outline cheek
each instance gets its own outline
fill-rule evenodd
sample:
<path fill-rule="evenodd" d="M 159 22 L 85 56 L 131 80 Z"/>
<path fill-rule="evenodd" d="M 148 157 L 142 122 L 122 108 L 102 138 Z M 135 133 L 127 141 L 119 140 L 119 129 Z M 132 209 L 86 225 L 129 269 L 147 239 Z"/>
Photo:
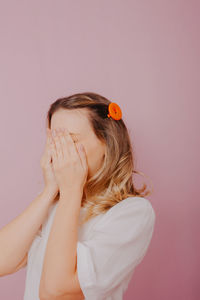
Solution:
<path fill-rule="evenodd" d="M 92 145 L 92 146 L 86 148 L 86 154 L 88 162 L 88 164 L 92 167 L 94 167 L 98 165 L 100 160 L 101 160 L 102 154 L 102 150 L 100 146 L 96 145 Z"/>
<path fill-rule="evenodd" d="M 78 145 L 83 144 L 85 151 L 87 159 L 88 165 L 91 169 L 100 163 L 99 162 L 99 161 L 102 156 L 102 146 L 99 141 L 98 142 L 95 138 L 94 141 L 91 136 L 90 139 L 89 139 L 82 141 L 81 140 L 76 143 Z"/>

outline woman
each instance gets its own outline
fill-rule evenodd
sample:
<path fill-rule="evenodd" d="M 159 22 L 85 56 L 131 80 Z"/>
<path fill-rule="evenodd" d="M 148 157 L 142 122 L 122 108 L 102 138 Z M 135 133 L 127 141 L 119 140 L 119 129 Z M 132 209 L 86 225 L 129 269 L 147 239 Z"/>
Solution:
<path fill-rule="evenodd" d="M 0 236 L 1 253 L 0 258 L 0 272 L 1 276 L 14 272 L 27 265 L 27 273 L 24 300 L 72 300 L 85 299 L 94 300 L 111 299 L 116 300 L 123 299 L 123 294 L 127 288 L 136 266 L 140 263 L 147 251 L 152 237 L 155 221 L 155 212 L 150 202 L 146 198 L 145 187 L 139 190 L 133 185 L 132 173 L 138 173 L 134 168 L 133 152 L 128 131 L 122 119 L 122 112 L 119 106 L 102 96 L 95 93 L 86 92 L 75 94 L 65 98 L 61 98 L 52 103 L 47 115 L 47 140 L 45 150 L 41 162 L 45 184 L 44 189 L 18 217 L 1 229 Z"/>

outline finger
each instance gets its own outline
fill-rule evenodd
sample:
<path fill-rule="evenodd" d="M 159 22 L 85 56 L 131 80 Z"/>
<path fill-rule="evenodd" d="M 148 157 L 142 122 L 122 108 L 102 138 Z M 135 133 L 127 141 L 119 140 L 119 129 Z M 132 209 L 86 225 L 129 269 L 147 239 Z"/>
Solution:
<path fill-rule="evenodd" d="M 59 136 L 60 134 L 59 130 L 55 130 L 53 136 L 54 141 L 55 145 L 56 153 L 57 153 L 57 157 L 58 161 L 61 161 L 63 158 L 63 154 L 62 147 L 61 145 Z"/>
<path fill-rule="evenodd" d="M 52 158 L 53 162 L 53 163 L 57 164 L 57 153 L 55 144 L 54 139 L 52 136 L 52 133 L 50 136 L 50 143 L 49 145 Z"/>
<path fill-rule="evenodd" d="M 47 128 L 46 129 L 46 138 L 45 149 L 43 150 L 47 151 L 48 146 L 49 142 L 49 134 L 50 134 Z"/>
<path fill-rule="evenodd" d="M 64 159 L 66 160 L 69 156 L 67 144 L 67 140 L 65 139 L 65 135 L 64 131 L 65 132 L 63 128 L 62 133 L 60 136 L 60 142 L 62 146 L 63 156 Z"/>
<path fill-rule="evenodd" d="M 72 157 L 77 158 L 78 155 L 77 150 L 75 146 L 75 144 L 70 134 L 69 133 L 68 129 L 64 129 L 64 137 L 66 141 L 67 145 L 67 149 L 69 157 L 74 158 Z"/>
<path fill-rule="evenodd" d="M 82 165 L 85 170 L 89 169 L 88 168 L 88 165 L 86 153 L 85 149 L 83 145 L 84 144 L 82 144 L 78 145 L 78 151 Z"/>
<path fill-rule="evenodd" d="M 43 161 L 45 164 L 50 162 L 51 161 L 51 157 L 49 148 L 50 140 L 49 133 L 47 133 L 45 146 L 44 149 L 43 157 Z"/>
<path fill-rule="evenodd" d="M 59 131 L 59 137 L 62 150 L 63 157 L 66 158 L 68 157 L 68 153 L 67 153 L 68 151 L 67 142 L 64 135 L 65 130 L 64 128 L 60 128 Z"/>
<path fill-rule="evenodd" d="M 52 158 L 51 154 L 50 143 L 50 138 L 51 138 L 48 134 L 47 138 L 45 150 L 45 155 L 47 159 L 48 162 L 51 162 L 51 158 Z"/>
<path fill-rule="evenodd" d="M 48 128 L 47 127 L 46 134 L 47 132 L 46 139 L 46 143 L 47 149 L 50 144 L 50 141 L 52 137 L 51 134 L 51 130 Z"/>
<path fill-rule="evenodd" d="M 51 135 L 51 132 L 49 132 L 47 137 L 47 141 L 46 145 L 47 149 L 46 152 L 47 150 L 47 155 L 50 161 L 51 162 L 53 158 L 52 155 L 51 146 L 51 142 L 53 144 L 54 143 L 53 139 Z"/>

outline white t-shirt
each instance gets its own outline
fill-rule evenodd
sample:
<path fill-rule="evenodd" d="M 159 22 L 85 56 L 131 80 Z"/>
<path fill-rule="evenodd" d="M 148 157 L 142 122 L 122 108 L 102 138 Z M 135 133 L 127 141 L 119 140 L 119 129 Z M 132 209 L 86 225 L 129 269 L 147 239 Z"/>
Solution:
<path fill-rule="evenodd" d="M 77 257 L 77 271 L 80 285 L 86 300 L 123 300 L 123 294 L 127 288 L 136 267 L 142 260 L 146 253 L 152 237 L 155 221 L 155 212 L 149 200 L 145 198 L 136 196 L 138 197 L 130 197 L 123 200 L 112 207 L 105 213 L 94 217 L 78 228 Z M 25 286 L 24 300 L 39 300 L 39 286 L 46 246 L 58 202 L 57 200 L 50 208 L 46 219 L 43 224 L 42 231 L 38 231 L 28 252 L 27 270 Z M 80 212 L 80 220 L 85 212 L 85 208 L 81 207 Z"/>

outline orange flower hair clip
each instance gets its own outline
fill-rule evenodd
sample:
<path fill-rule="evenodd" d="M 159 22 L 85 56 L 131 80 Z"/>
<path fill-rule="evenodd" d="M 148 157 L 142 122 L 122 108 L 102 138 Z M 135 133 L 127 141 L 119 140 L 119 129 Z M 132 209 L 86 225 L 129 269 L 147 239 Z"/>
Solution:
<path fill-rule="evenodd" d="M 111 102 L 108 106 L 108 112 L 110 112 L 106 115 L 110 118 L 111 117 L 115 120 L 120 120 L 122 117 L 122 113 L 121 109 L 119 105 L 113 102 Z"/>

